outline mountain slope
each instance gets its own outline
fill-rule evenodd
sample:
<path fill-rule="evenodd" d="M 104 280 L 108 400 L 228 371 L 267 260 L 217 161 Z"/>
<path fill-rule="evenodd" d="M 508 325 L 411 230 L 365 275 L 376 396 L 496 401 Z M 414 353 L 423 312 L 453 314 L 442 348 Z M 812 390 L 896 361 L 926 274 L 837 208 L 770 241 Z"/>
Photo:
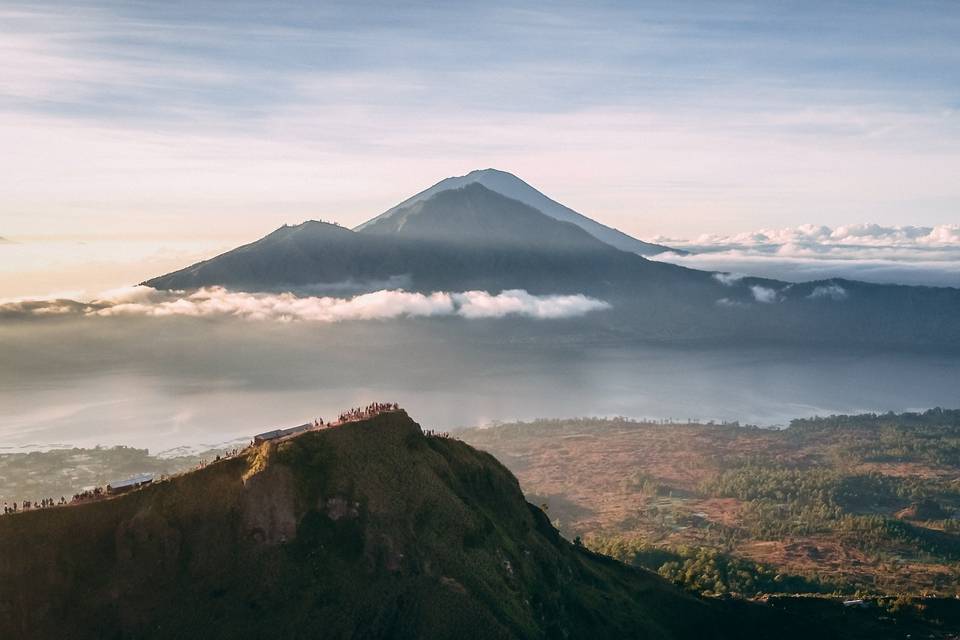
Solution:
<path fill-rule="evenodd" d="M 384 288 L 385 283 L 421 291 L 482 289 L 494 291 L 517 288 L 546 293 L 599 291 L 614 283 L 635 279 L 639 268 L 647 279 L 663 278 L 666 274 L 698 273 L 614 249 L 572 224 L 558 221 L 530 207 L 473 183 L 463 188 L 444 191 L 400 211 L 397 216 L 377 222 L 361 234 L 333 225 L 312 221 L 293 227 L 283 227 L 258 241 L 180 270 L 143 283 L 159 289 L 185 289 L 215 285 L 256 291 L 286 289 L 335 290 Z"/>
<path fill-rule="evenodd" d="M 324 222 L 309 221 L 292 227 L 285 225 L 259 240 L 169 274 L 148 281 L 144 284 L 163 289 L 190 289 L 204 286 L 221 285 L 237 289 L 270 290 L 292 286 L 325 283 L 330 284 L 354 281 L 377 281 L 384 273 L 377 265 L 389 259 L 388 248 L 375 239 L 363 238 L 345 228 Z"/>
<path fill-rule="evenodd" d="M 546 219 L 545 215 L 535 208 L 494 191 L 478 183 L 471 183 L 461 187 L 441 191 L 428 198 L 416 201 L 395 211 L 391 216 L 374 220 L 362 229 L 365 234 L 395 235 L 406 238 L 468 246 L 538 248 L 561 250 L 605 251 L 608 246 L 574 224 Z"/>
<path fill-rule="evenodd" d="M 474 170 L 464 176 L 453 177 L 445 179 L 399 204 L 382 214 L 358 226 L 354 230 L 365 232 L 381 226 L 400 212 L 441 192 L 474 184 L 479 184 L 491 190 L 530 206 L 555 219 L 575 224 L 596 238 L 616 248 L 644 255 L 652 255 L 668 251 L 678 251 L 665 246 L 643 242 L 620 231 L 597 222 L 549 198 L 513 174 L 495 169 Z"/>
<path fill-rule="evenodd" d="M 490 456 L 454 440 L 428 436 L 401 411 L 248 449 L 237 456 L 113 499 L 0 517 L 0 545 L 9 551 L 0 564 L 0 637 L 19 638 L 668 638 L 779 637 L 771 612 L 756 606 L 727 618 L 718 606 L 681 593 L 657 576 L 592 554 L 561 539 L 541 511 L 525 502 L 515 478 Z"/>
<path fill-rule="evenodd" d="M 960 289 L 879 285 L 837 279 L 799 283 L 704 272 L 650 260 L 599 241 L 571 223 L 562 222 L 476 183 L 461 188 L 445 190 L 408 206 L 358 232 L 316 221 L 281 228 L 257 241 L 214 258 L 143 283 L 159 289 L 189 289 L 211 285 L 250 291 L 292 291 L 298 294 L 348 295 L 373 290 L 403 288 L 418 292 L 483 290 L 495 293 L 520 288 L 532 294 L 586 294 L 613 305 L 574 322 L 547 324 L 527 328 L 534 339 L 546 338 L 554 327 L 577 332 L 578 339 L 640 340 L 664 342 L 693 341 L 705 344 L 764 343 L 845 346 L 856 344 L 884 347 L 960 346 Z"/>

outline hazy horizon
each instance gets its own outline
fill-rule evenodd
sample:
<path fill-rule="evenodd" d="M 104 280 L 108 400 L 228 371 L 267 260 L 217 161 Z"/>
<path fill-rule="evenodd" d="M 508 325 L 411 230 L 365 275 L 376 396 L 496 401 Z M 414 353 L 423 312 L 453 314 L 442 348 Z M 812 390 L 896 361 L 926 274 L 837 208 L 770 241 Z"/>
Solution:
<path fill-rule="evenodd" d="M 960 363 L 953 352 L 902 352 L 839 347 L 801 348 L 736 345 L 691 347 L 634 343 L 592 344 L 571 338 L 569 321 L 533 317 L 475 318 L 464 316 L 401 318 L 332 323 L 218 316 L 145 317 L 135 313 L 81 318 L 66 316 L 0 322 L 0 435 L 0 452 L 37 450 L 56 445 L 90 446 L 124 444 L 150 448 L 153 452 L 180 446 L 210 447 L 274 428 L 298 424 L 377 399 L 400 402 L 424 427 L 442 430 L 520 419 L 608 416 L 738 421 L 767 426 L 786 426 L 790 419 L 837 413 L 902 411 L 952 405 Z M 555 339 L 530 341 L 530 333 Z M 850 384 L 851 380 L 868 380 L 871 384 Z"/>

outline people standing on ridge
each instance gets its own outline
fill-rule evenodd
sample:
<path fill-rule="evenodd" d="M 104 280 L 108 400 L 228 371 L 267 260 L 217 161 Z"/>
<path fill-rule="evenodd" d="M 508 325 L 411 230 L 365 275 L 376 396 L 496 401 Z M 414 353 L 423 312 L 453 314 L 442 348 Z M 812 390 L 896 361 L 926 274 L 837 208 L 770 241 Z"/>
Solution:
<path fill-rule="evenodd" d="M 338 423 L 367 419 L 375 416 L 381 413 L 394 411 L 398 411 L 399 407 L 398 403 L 382 403 L 376 402 L 364 407 L 351 409 L 343 412 L 339 415 Z"/>
<path fill-rule="evenodd" d="M 61 496 L 59 502 L 53 498 L 42 498 L 38 500 L 22 500 L 19 505 L 15 500 L 11 503 L 4 502 L 2 514 L 6 515 L 28 510 L 34 510 L 48 508 L 67 504 L 66 498 Z"/>

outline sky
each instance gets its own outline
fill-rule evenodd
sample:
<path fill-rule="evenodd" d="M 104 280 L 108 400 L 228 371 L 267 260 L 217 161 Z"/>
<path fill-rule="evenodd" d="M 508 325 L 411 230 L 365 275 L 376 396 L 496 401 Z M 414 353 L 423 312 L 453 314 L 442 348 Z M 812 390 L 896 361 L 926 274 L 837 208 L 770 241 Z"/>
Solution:
<path fill-rule="evenodd" d="M 447 176 L 489 166 L 511 171 L 563 204 L 641 238 L 670 238 L 682 241 L 812 225 L 951 226 L 960 219 L 960 3 L 944 2 L 399 2 L 6 2 L 0 3 L 0 236 L 26 244 L 84 243 L 92 257 L 83 267 L 101 273 L 136 246 L 152 270 L 253 239 L 283 224 L 318 218 L 354 226 Z M 35 261 L 29 287 L 55 289 L 60 275 Z"/>

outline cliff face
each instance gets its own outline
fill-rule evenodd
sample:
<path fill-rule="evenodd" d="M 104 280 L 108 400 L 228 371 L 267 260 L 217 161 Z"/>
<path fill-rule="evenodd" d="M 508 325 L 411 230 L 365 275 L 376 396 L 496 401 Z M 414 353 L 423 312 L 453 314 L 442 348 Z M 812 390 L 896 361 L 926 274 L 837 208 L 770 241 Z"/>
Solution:
<path fill-rule="evenodd" d="M 238 456 L 110 500 L 0 517 L 0 638 L 668 638 L 721 637 L 716 607 L 679 592 L 655 576 L 583 551 L 560 538 L 543 513 L 525 502 L 515 478 L 492 457 L 455 440 L 424 436 L 419 426 L 401 412 L 252 448 Z"/>

